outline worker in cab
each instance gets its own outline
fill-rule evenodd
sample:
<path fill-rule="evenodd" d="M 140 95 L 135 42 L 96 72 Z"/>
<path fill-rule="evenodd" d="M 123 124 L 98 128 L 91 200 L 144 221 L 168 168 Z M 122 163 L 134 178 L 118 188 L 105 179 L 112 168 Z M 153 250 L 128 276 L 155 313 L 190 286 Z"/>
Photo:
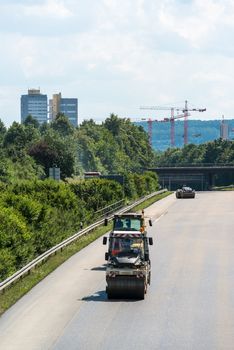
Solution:
<path fill-rule="evenodd" d="M 115 222 L 115 229 L 121 229 L 123 227 L 123 223 L 121 219 L 119 217 Z"/>

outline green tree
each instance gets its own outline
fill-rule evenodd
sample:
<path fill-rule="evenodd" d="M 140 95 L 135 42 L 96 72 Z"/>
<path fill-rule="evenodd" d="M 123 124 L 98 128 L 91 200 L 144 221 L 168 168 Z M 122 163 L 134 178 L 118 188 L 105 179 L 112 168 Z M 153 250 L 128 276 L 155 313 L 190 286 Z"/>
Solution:
<path fill-rule="evenodd" d="M 16 122 L 13 122 L 13 123 L 6 133 L 3 140 L 3 147 L 6 148 L 9 155 L 14 157 L 17 158 L 22 156 L 25 155 L 25 145 L 27 141 L 26 137 L 25 128 L 24 126 Z"/>
<path fill-rule="evenodd" d="M 75 129 L 73 125 L 70 122 L 68 118 L 64 114 L 60 113 L 56 116 L 55 120 L 51 122 L 51 128 L 58 132 L 61 136 L 69 136 L 73 134 Z"/>
<path fill-rule="evenodd" d="M 33 253 L 33 248 L 30 243 L 31 235 L 27 228 L 27 226 L 22 216 L 16 214 L 13 208 L 7 208 L 1 207 L 0 214 L 0 281 L 7 277 L 8 274 L 13 272 L 20 268 L 32 259 Z M 8 260 L 4 262 L 4 258 Z"/>
<path fill-rule="evenodd" d="M 40 125 L 38 121 L 36 120 L 38 119 L 33 118 L 32 115 L 28 115 L 25 119 L 23 123 L 25 126 L 29 126 L 29 125 L 35 128 L 39 128 Z"/>
<path fill-rule="evenodd" d="M 97 170 L 101 171 L 101 168 L 108 173 L 123 173 L 129 171 L 140 171 L 144 168 L 149 167 L 154 164 L 155 155 L 149 144 L 148 136 L 141 126 L 139 127 L 131 123 L 129 119 L 122 119 L 113 114 L 101 125 L 96 125 L 93 120 L 83 122 L 77 133 L 77 141 L 80 146 L 78 155 L 85 170 Z"/>
<path fill-rule="evenodd" d="M 48 177 L 49 174 L 49 168 L 55 166 L 60 167 L 61 175 L 62 179 L 72 176 L 74 172 L 75 168 L 75 143 L 72 137 L 61 137 L 57 132 L 52 129 L 49 129 L 38 143 L 35 144 L 30 148 L 29 153 L 39 164 L 43 166 Z"/>
<path fill-rule="evenodd" d="M 118 116 L 112 113 L 109 118 L 106 119 L 104 123 L 104 127 L 108 129 L 114 136 L 119 135 L 121 126 L 121 119 L 118 118 Z"/>
<path fill-rule="evenodd" d="M 18 123 L 17 122 L 13 122 L 13 123 L 10 128 L 9 128 L 5 134 L 3 141 L 3 146 L 6 150 L 7 153 L 12 159 L 17 160 L 25 156 L 29 147 L 37 141 L 39 140 L 40 136 L 39 131 L 36 129 L 30 124 L 26 126 Z"/>

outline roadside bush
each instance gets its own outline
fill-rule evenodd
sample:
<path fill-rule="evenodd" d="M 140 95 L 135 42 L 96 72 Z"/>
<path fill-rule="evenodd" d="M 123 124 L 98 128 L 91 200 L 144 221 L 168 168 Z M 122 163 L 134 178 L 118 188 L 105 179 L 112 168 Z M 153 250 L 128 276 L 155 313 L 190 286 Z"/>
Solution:
<path fill-rule="evenodd" d="M 37 221 L 40 216 L 42 209 L 43 205 L 36 201 L 30 198 L 25 195 L 16 195 L 12 193 L 6 193 L 1 199 L 2 203 L 4 203 L 6 207 L 11 207 L 18 211 L 27 221 L 28 223 L 32 223 L 36 221 Z"/>
<path fill-rule="evenodd" d="M 136 174 L 129 174 L 125 176 L 124 188 L 118 183 L 114 181 L 103 179 L 94 179 L 75 181 L 69 183 L 59 182 L 52 180 L 20 181 L 7 185 L 0 182 L 0 279 L 1 281 L 22 267 L 34 258 L 70 236 L 79 230 L 81 222 L 86 225 L 94 221 L 97 216 L 97 211 L 126 197 L 133 199 L 140 197 L 150 192 L 156 191 L 158 187 L 157 175 L 153 173 L 148 172 L 142 175 Z"/>
<path fill-rule="evenodd" d="M 23 217 L 19 214 L 15 212 L 13 208 L 8 208 L 0 207 L 0 260 L 1 262 L 0 279 L 6 278 L 9 272 L 15 271 L 24 265 L 31 260 L 34 254 L 33 248 L 31 242 L 32 237 L 27 227 L 27 225 Z M 6 263 L 3 259 L 7 259 Z"/>
<path fill-rule="evenodd" d="M 76 183 L 71 183 L 70 186 L 72 190 L 76 195 L 80 199 L 84 202 L 88 211 L 94 212 L 101 208 L 102 208 L 123 198 L 123 190 L 121 185 L 117 182 L 103 179 L 90 179 L 86 180 L 80 181 Z"/>
<path fill-rule="evenodd" d="M 16 271 L 16 258 L 13 254 L 10 248 L 0 248 L 0 281 L 15 273 Z"/>
<path fill-rule="evenodd" d="M 134 199 L 137 198 L 137 192 L 134 179 L 134 175 L 133 173 L 129 173 L 124 175 L 124 192 L 126 197 L 130 199 Z"/>
<path fill-rule="evenodd" d="M 146 172 L 142 174 L 133 173 L 125 174 L 124 187 L 125 196 L 130 199 L 134 199 L 155 191 L 157 191 L 159 187 L 157 174 L 153 172 Z"/>

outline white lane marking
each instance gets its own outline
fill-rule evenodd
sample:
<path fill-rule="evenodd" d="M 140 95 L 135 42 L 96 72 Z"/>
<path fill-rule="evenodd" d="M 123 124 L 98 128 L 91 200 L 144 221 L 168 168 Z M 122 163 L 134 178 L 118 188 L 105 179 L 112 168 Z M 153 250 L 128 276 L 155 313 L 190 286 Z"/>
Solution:
<path fill-rule="evenodd" d="M 159 221 L 162 217 L 168 213 L 168 211 L 165 211 L 165 212 L 161 214 L 158 218 L 157 218 L 152 222 L 155 222 Z"/>

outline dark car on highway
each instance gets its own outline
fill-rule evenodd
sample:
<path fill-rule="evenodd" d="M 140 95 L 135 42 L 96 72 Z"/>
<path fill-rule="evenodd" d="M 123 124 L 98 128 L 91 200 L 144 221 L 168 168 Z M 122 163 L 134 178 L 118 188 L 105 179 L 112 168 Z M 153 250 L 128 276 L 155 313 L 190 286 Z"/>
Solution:
<path fill-rule="evenodd" d="M 181 189 L 177 189 L 176 192 L 176 198 L 195 198 L 195 190 L 194 190 L 191 188 L 187 186 L 183 186 Z"/>

